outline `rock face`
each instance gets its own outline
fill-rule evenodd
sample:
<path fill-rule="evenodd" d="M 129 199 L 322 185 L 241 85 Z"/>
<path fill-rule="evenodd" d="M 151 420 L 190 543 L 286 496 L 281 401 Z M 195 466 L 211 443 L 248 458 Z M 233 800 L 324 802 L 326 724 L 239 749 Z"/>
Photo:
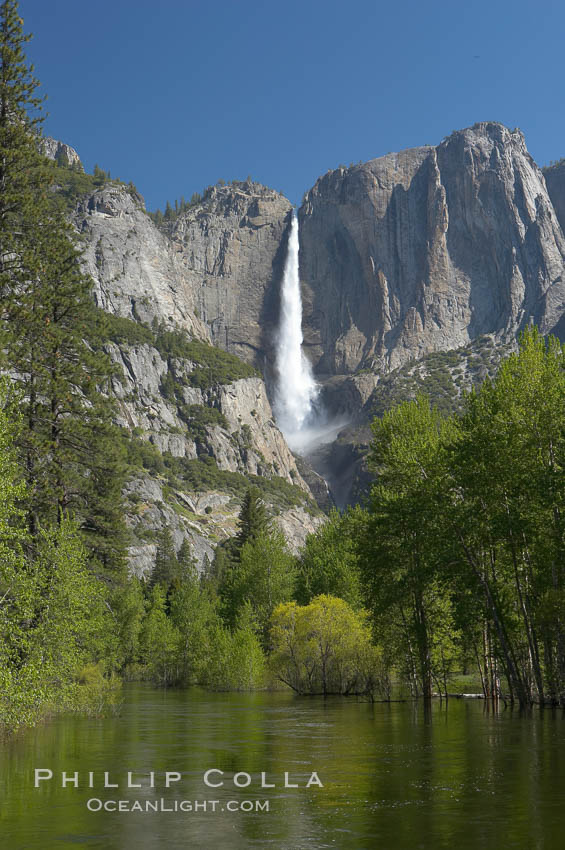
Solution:
<path fill-rule="evenodd" d="M 149 326 L 156 322 L 185 331 L 193 338 L 216 343 L 247 360 L 263 363 L 278 310 L 278 286 L 284 260 L 284 236 L 291 204 L 279 194 L 254 183 L 210 188 L 202 201 L 173 221 L 157 227 L 145 210 L 143 198 L 131 187 L 110 183 L 79 200 L 71 216 L 84 248 L 84 269 L 93 279 L 95 301 L 109 314 Z M 148 441 L 160 455 L 194 463 L 202 481 L 195 484 L 169 472 L 139 471 L 127 490 L 132 507 L 127 516 L 135 540 L 130 549 L 130 568 L 141 576 L 149 573 L 155 558 L 155 535 L 165 524 L 171 531 L 177 550 L 186 538 L 200 568 L 212 556 L 215 543 L 234 533 L 245 477 L 256 476 L 272 481 L 272 495 L 265 498 L 280 511 L 279 522 L 294 550 L 322 519 L 312 510 L 310 490 L 298 471 L 294 458 L 275 423 L 263 380 L 257 376 L 201 388 L 187 385 L 185 379 L 195 364 L 163 355 L 153 344 L 130 344 L 118 342 L 107 347 L 121 374 L 112 387 L 120 407 L 120 424 Z M 303 497 L 278 497 L 276 481 L 281 479 Z M 181 408 L 204 412 L 202 421 L 191 429 Z M 214 485 L 206 484 L 207 463 L 212 463 Z M 166 382 L 175 387 L 176 398 L 163 392 Z M 309 504 L 309 514 L 300 504 Z"/>
<path fill-rule="evenodd" d="M 130 552 L 130 568 L 140 576 L 150 573 L 155 557 L 155 534 L 166 525 L 170 529 L 177 551 L 186 538 L 199 568 L 203 568 L 206 556 L 212 561 L 214 545 L 219 541 L 234 534 L 246 478 L 253 476 L 270 481 L 269 489 L 264 498 L 280 511 L 279 521 L 292 548 L 297 549 L 308 533 L 321 523 L 319 512 L 314 511 L 309 489 L 299 472 L 294 458 L 275 424 L 263 381 L 260 377 L 248 377 L 226 383 L 214 383 L 205 388 L 188 386 L 185 379 L 193 370 L 194 364 L 184 359 L 164 357 L 153 344 L 109 343 L 106 350 L 120 370 L 111 387 L 119 408 L 118 423 L 142 440 L 138 450 L 148 442 L 152 450 L 145 462 L 148 468 L 138 467 L 126 490 L 129 506 L 126 518 L 134 536 Z M 175 395 L 166 395 L 167 382 L 175 387 Z"/>
<path fill-rule="evenodd" d="M 483 123 L 453 134 L 436 147 L 414 148 L 324 175 L 307 194 L 299 212 L 305 343 L 319 378 L 353 374 L 363 367 L 381 374 L 430 352 L 464 346 L 481 334 L 494 333 L 506 341 L 532 320 L 545 332 L 555 330 L 565 310 L 565 240 L 559 220 L 565 216 L 565 167 L 549 169 L 545 179 L 529 155 L 522 134 L 494 123 Z M 80 202 L 73 218 L 86 242 L 87 269 L 94 279 L 97 302 L 110 312 L 148 322 L 155 318 L 177 325 L 251 362 L 268 375 L 272 364 L 272 338 L 278 321 L 280 288 L 291 205 L 282 195 L 257 183 L 247 182 L 209 188 L 201 201 L 158 229 L 144 209 L 142 197 L 124 186 L 108 185 Z"/>
<path fill-rule="evenodd" d="M 292 206 L 284 196 L 257 183 L 246 182 L 214 187 L 206 193 L 203 202 L 180 216 L 169 229 L 171 244 L 194 288 L 196 305 L 200 316 L 207 326 L 214 343 L 261 367 L 271 351 L 272 337 L 278 318 L 279 292 L 286 248 L 284 237 Z"/>
<path fill-rule="evenodd" d="M 82 238 L 85 271 L 93 278 L 95 298 L 98 306 L 110 313 L 150 324 L 153 319 L 178 326 L 203 339 L 209 339 L 208 327 L 198 319 L 193 281 L 187 273 L 181 257 L 173 250 L 167 237 L 159 231 L 145 211 L 143 198 L 123 185 L 109 184 L 80 200 L 71 218 Z"/>
<path fill-rule="evenodd" d="M 366 501 L 368 490 L 373 479 L 368 467 L 367 456 L 372 439 L 371 422 L 402 402 L 413 400 L 420 394 L 427 396 L 436 409 L 446 416 L 458 411 L 462 406 L 464 394 L 481 384 L 485 379 L 494 377 L 501 360 L 517 349 L 517 340 L 503 344 L 492 334 L 479 337 L 463 348 L 440 352 L 433 352 L 417 360 L 412 360 L 383 376 L 366 373 L 348 377 L 336 376 L 327 383 L 326 387 L 337 384 L 354 414 L 352 421 L 342 428 L 332 444 L 322 446 L 309 459 L 324 476 L 329 483 L 333 497 L 339 507 Z M 327 405 L 331 408 L 335 401 L 330 398 Z"/>
<path fill-rule="evenodd" d="M 450 367 L 450 379 L 426 358 L 475 344 L 486 334 L 495 346 L 512 343 L 518 330 L 533 321 L 545 332 L 565 333 L 565 166 L 552 167 L 544 177 L 528 153 L 522 134 L 495 123 L 482 123 L 448 136 L 439 146 L 412 149 L 325 174 L 307 194 L 299 212 L 305 348 L 323 385 L 326 407 L 348 424 L 335 442 L 299 468 L 273 420 L 264 382 L 258 377 L 216 382 L 202 389 L 186 379 L 195 365 L 166 356 L 155 340 L 134 345 L 118 341 L 108 347 L 124 375 L 114 385 L 123 425 L 152 444 L 164 469 L 138 469 L 130 490 L 133 568 L 144 574 L 154 559 L 154 534 L 167 523 L 178 546 L 188 536 L 198 563 L 203 563 L 217 541 L 234 532 L 241 493 L 234 484 L 252 476 L 272 483 L 270 495 L 281 511 L 280 523 L 294 548 L 321 518 L 312 516 L 308 485 L 326 507 L 333 503 L 325 479 L 342 505 L 367 482 L 365 456 L 369 439 L 368 421 L 393 395 L 398 381 L 409 398 L 413 384 L 464 386 L 469 357 L 463 352 L 461 365 Z M 156 226 L 135 189 L 111 182 L 79 200 L 71 215 L 85 248 L 85 268 L 93 278 L 96 303 L 108 313 L 138 322 L 180 328 L 195 338 L 225 349 L 270 374 L 291 205 L 281 194 L 251 181 L 208 188 L 201 200 Z M 44 140 L 46 155 L 75 166 L 77 153 L 53 140 Z M 412 360 L 427 364 L 405 374 Z"/>
<path fill-rule="evenodd" d="M 75 225 L 84 238 L 87 270 L 95 282 L 95 296 L 100 306 L 109 312 L 149 323 L 155 318 L 178 325 L 262 368 L 270 351 L 273 331 L 277 321 L 279 288 L 284 263 L 285 235 L 291 208 L 291 202 L 273 190 L 252 182 L 213 187 L 206 192 L 203 201 L 159 229 L 145 211 L 143 197 L 124 186 L 111 184 L 82 199 L 73 216 Z"/>
<path fill-rule="evenodd" d="M 226 384 L 216 384 L 206 389 L 182 386 L 178 379 L 180 368 L 187 368 L 187 363 L 175 361 L 170 365 L 152 345 L 122 345 L 112 344 L 107 347 L 114 362 L 121 367 L 122 375 L 113 381 L 113 392 L 119 403 L 121 414 L 119 423 L 130 430 L 139 429 L 161 453 L 168 452 L 173 456 L 194 459 L 203 454 L 214 458 L 220 470 L 252 475 L 277 475 L 309 492 L 298 471 L 295 460 L 275 423 L 263 380 L 258 377 L 245 378 Z M 206 407 L 217 411 L 223 418 L 221 425 L 211 423 L 196 431 L 196 437 L 179 414 L 179 404 L 163 396 L 163 384 L 168 374 L 174 375 L 173 379 L 181 391 L 184 404 L 196 407 Z"/>
<path fill-rule="evenodd" d="M 77 168 L 82 171 L 83 167 L 79 156 L 75 149 L 64 143 L 51 137 L 41 137 L 39 141 L 39 150 L 45 156 L 63 166 Z"/>
<path fill-rule="evenodd" d="M 561 160 L 559 163 L 544 170 L 544 175 L 549 196 L 553 204 L 558 219 L 562 229 L 565 233 L 565 160 Z"/>
<path fill-rule="evenodd" d="M 324 175 L 307 194 L 299 213 L 301 233 L 301 274 L 304 291 L 304 328 L 306 341 L 318 375 L 349 374 L 365 366 L 382 373 L 435 350 L 446 350 L 463 346 L 480 334 L 493 333 L 506 340 L 532 321 L 545 333 L 554 330 L 565 310 L 565 239 L 541 174 L 528 152 L 522 134 L 494 123 L 483 123 L 453 134 L 436 147 L 423 147 L 392 154 L 348 169 L 342 168 Z"/>

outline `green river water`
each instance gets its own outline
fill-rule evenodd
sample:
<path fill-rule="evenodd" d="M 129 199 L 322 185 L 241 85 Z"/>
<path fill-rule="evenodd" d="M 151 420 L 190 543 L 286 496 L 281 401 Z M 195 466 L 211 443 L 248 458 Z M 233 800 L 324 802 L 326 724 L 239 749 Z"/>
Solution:
<path fill-rule="evenodd" d="M 559 850 L 565 846 L 565 716 L 553 711 L 487 713 L 483 701 L 450 701 L 448 708 L 435 702 L 430 713 L 413 704 L 372 704 L 343 699 L 299 698 L 287 693 L 211 694 L 198 689 L 163 691 L 140 685 L 126 686 L 122 714 L 102 720 L 61 717 L 1 745 L 0 849 L 45 850 L 78 846 L 100 850 L 142 850 L 149 848 L 270 848 L 294 850 L 301 848 L 382 848 L 386 850 L 416 850 L 420 848 Z M 163 808 L 192 804 L 193 811 L 89 811 L 88 804 L 92 807 L 121 800 L 129 807 L 163 800 Z M 79 787 L 61 787 L 61 772 L 79 772 Z M 252 785 L 235 789 L 232 777 L 238 772 L 251 774 Z M 225 781 L 222 788 L 207 788 L 202 777 L 209 768 L 224 772 L 211 774 L 211 781 Z M 51 770 L 54 777 L 34 787 L 34 769 Z M 181 772 L 181 780 L 164 788 L 164 771 Z M 241 811 L 257 801 L 268 801 L 269 811 Z M 314 770 L 325 787 L 304 786 Z M 104 770 L 120 788 L 104 788 Z M 127 771 L 142 789 L 127 789 Z M 276 788 L 260 788 L 261 772 Z M 284 773 L 300 787 L 284 789 Z M 93 788 L 88 788 L 89 771 L 94 772 Z M 155 788 L 149 787 L 151 770 L 155 775 Z"/>

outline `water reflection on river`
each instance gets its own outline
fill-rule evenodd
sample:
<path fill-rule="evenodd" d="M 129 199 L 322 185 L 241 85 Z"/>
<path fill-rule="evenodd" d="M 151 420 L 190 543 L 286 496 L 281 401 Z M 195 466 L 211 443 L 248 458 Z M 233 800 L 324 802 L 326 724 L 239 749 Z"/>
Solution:
<path fill-rule="evenodd" d="M 482 701 L 451 701 L 447 710 L 437 702 L 426 716 L 421 705 L 403 704 L 382 705 L 341 699 L 297 698 L 289 694 L 212 694 L 196 689 L 163 692 L 135 684 L 126 688 L 122 716 L 98 721 L 63 717 L 3 745 L 1 759 L 0 848 L 40 850 L 78 846 L 108 850 L 144 850 L 148 848 L 270 848 L 294 850 L 301 848 L 381 848 L 385 850 L 527 848 L 559 848 L 565 845 L 565 720 L 561 712 L 549 711 L 487 713 Z M 88 800 L 161 801 L 170 809 L 181 801 L 210 801 L 206 812 L 89 812 Z M 256 801 L 269 801 L 269 812 L 227 812 L 229 802 Z M 225 788 L 205 788 L 202 774 L 213 767 L 224 772 Z M 52 769 L 55 778 L 33 788 L 33 768 Z M 78 772 L 82 787 L 61 788 L 61 772 Z M 255 781 L 247 788 L 234 788 L 232 778 L 236 772 L 250 773 Z M 166 770 L 182 772 L 182 780 L 167 790 L 162 785 Z M 325 787 L 303 787 L 312 771 L 316 771 Z M 277 788 L 261 790 L 259 784 L 262 771 Z M 102 788 L 104 770 L 121 788 Z M 127 771 L 144 788 L 127 790 Z M 283 788 L 284 772 L 299 788 Z M 88 771 L 94 771 L 94 789 L 87 788 Z M 155 788 L 149 788 L 149 771 L 155 771 Z M 219 801 L 211 812 L 211 800 Z"/>

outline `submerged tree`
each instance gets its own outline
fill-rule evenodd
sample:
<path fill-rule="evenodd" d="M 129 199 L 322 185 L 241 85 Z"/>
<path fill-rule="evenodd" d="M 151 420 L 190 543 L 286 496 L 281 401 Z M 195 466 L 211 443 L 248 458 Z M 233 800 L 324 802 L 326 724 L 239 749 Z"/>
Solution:
<path fill-rule="evenodd" d="M 519 351 L 503 362 L 496 378 L 469 397 L 460 425 L 460 437 L 453 447 L 450 462 L 452 481 L 451 533 L 458 547 L 460 567 L 483 599 L 488 629 L 488 654 L 496 653 L 512 693 L 522 704 L 534 701 L 565 704 L 565 599 L 564 592 L 565 518 L 565 357 L 562 345 L 554 338 L 546 340 L 534 329 L 523 334 Z"/>
<path fill-rule="evenodd" d="M 317 597 L 307 606 L 300 606 L 293 602 L 281 604 L 274 611 L 271 624 L 271 638 L 273 649 L 271 664 L 276 677 L 300 694 L 371 694 L 379 692 L 385 697 L 388 693 L 388 682 L 380 650 L 373 645 L 366 612 L 355 612 L 343 599 L 322 595 Z"/>
<path fill-rule="evenodd" d="M 404 403 L 373 424 L 374 439 L 369 461 L 378 478 L 372 492 L 371 505 L 362 545 L 361 564 L 368 600 L 375 615 L 375 629 L 386 631 L 389 662 L 400 666 L 410 683 L 413 693 L 430 700 L 435 673 L 433 660 L 434 623 L 450 616 L 449 586 L 442 582 L 438 566 L 441 553 L 441 518 L 442 455 L 450 426 L 431 408 L 423 396 L 413 403 Z"/>
<path fill-rule="evenodd" d="M 74 709 L 83 705 L 79 684 L 81 669 L 87 664 L 100 665 L 101 673 L 110 672 L 116 661 L 118 650 L 112 617 L 107 605 L 107 588 L 92 575 L 86 564 L 86 553 L 73 522 L 66 516 L 56 527 L 40 529 L 33 539 L 25 522 L 25 512 L 18 506 L 26 500 L 26 488 L 15 450 L 19 422 L 13 406 L 19 399 L 11 397 L 5 381 L 0 386 L 0 726 L 10 729 L 21 724 L 32 723 L 45 711 L 55 705 L 60 709 Z"/>
<path fill-rule="evenodd" d="M 447 681 L 455 663 L 476 659 L 485 695 L 494 698 L 504 692 L 524 705 L 534 702 L 565 705 L 565 516 L 565 356 L 563 346 L 554 338 L 546 340 L 533 328 L 522 335 L 519 351 L 502 362 L 497 376 L 467 397 L 461 414 L 443 421 L 423 399 L 395 408 L 374 425 L 375 438 L 370 459 L 377 476 L 365 530 L 358 542 L 364 584 L 374 616 L 375 628 L 393 654 L 388 661 L 417 684 L 417 690 L 429 698 L 434 681 L 440 690 L 447 690 Z"/>

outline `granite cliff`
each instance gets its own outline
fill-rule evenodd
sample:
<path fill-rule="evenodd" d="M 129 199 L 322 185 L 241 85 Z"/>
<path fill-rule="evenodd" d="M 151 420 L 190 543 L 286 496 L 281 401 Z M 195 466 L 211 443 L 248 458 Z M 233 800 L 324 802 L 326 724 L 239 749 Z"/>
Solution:
<path fill-rule="evenodd" d="M 271 355 L 272 338 L 278 319 L 279 292 L 286 248 L 285 235 L 292 206 L 283 195 L 259 184 L 251 182 L 235 182 L 227 186 L 215 186 L 207 190 L 202 201 L 177 219 L 166 231 L 174 254 L 178 257 L 193 286 L 198 313 L 208 328 L 212 342 L 263 368 Z"/>
<path fill-rule="evenodd" d="M 542 170 L 545 178 L 547 189 L 562 229 L 565 233 L 565 160 L 561 160 L 557 163 Z"/>
<path fill-rule="evenodd" d="M 436 147 L 417 148 L 325 174 L 306 195 L 299 213 L 301 232 L 301 272 L 305 296 L 304 327 L 309 354 L 319 375 L 352 374 L 365 366 L 381 374 L 434 351 L 448 350 L 466 345 L 480 335 L 492 333 L 504 341 L 514 337 L 519 329 L 534 321 L 544 333 L 554 331 L 565 309 L 565 239 L 542 174 L 528 153 L 522 133 L 494 123 L 482 123 L 452 134 Z"/>
<path fill-rule="evenodd" d="M 491 122 L 453 133 L 438 145 L 413 149 L 326 173 L 306 194 L 299 212 L 305 349 L 323 386 L 327 409 L 352 420 L 333 445 L 318 452 L 311 462 L 332 484 L 341 504 L 360 492 L 367 477 L 364 463 L 370 418 L 398 398 L 410 397 L 421 386 L 442 403 L 455 403 L 462 389 L 488 374 L 500 353 L 513 345 L 518 331 L 533 321 L 545 332 L 563 333 L 565 308 L 565 170 L 559 165 L 542 173 L 528 153 L 522 133 Z M 251 475 L 264 483 L 293 547 L 320 521 L 308 500 L 312 491 L 327 508 L 328 496 L 324 482 L 302 461 L 298 467 L 272 417 L 268 394 L 291 204 L 282 194 L 250 181 L 213 186 L 175 218 L 155 224 L 134 187 L 109 181 L 74 197 L 68 212 L 81 238 L 97 304 L 118 322 L 129 322 L 127 334 L 115 333 L 108 345 L 124 376 L 114 387 L 124 425 L 164 460 L 161 472 L 155 456 L 130 487 L 131 527 L 138 530 L 132 557 L 140 572 L 150 568 L 151 534 L 165 522 L 173 527 L 177 544 L 188 535 L 201 562 L 216 542 L 232 532 L 242 489 Z M 253 372 L 195 387 L 189 376 L 201 366 L 188 356 L 172 357 L 157 341 L 163 329 L 220 349 L 259 369 L 266 381 Z M 64 162 L 70 155 L 53 142 L 44 149 L 48 156 Z M 203 465 L 212 464 L 221 475 L 206 475 Z M 443 351 L 453 359 L 446 365 L 441 359 Z M 139 340 L 130 327 L 141 329 Z"/>
<path fill-rule="evenodd" d="M 48 138 L 42 144 L 43 153 L 58 164 L 54 185 L 63 193 L 83 251 L 84 269 L 92 277 L 95 301 L 108 317 L 108 339 L 106 348 L 118 369 L 112 388 L 118 404 L 118 422 L 131 435 L 129 483 L 126 490 L 127 522 L 131 529 L 130 568 L 143 576 L 153 569 L 158 531 L 166 525 L 171 530 L 177 551 L 186 538 L 200 569 L 212 558 L 216 543 L 235 533 L 241 500 L 249 483 L 258 485 L 286 536 L 289 545 L 295 552 L 323 518 L 274 419 L 262 374 L 240 358 L 264 363 L 262 315 L 254 313 L 254 305 L 276 297 L 285 223 L 291 204 L 277 193 L 253 183 L 209 188 L 202 202 L 171 226 L 157 227 L 145 209 L 144 200 L 131 185 L 107 179 L 84 192 L 85 180 L 68 183 L 63 169 L 82 169 L 69 147 Z M 211 345 L 220 341 L 235 356 Z M 312 480 L 327 491 L 315 474 Z"/>
<path fill-rule="evenodd" d="M 236 521 L 243 495 L 250 483 L 258 485 L 284 531 L 290 548 L 296 551 L 321 521 L 321 515 L 274 420 L 262 377 L 251 367 L 201 341 L 189 341 L 184 332 L 151 329 L 133 321 L 114 316 L 109 319 L 110 339 L 105 347 L 118 368 L 112 388 L 119 409 L 118 423 L 131 435 L 128 454 L 132 473 L 126 492 L 128 508 L 127 520 L 132 532 L 130 567 L 141 576 L 150 572 L 155 559 L 155 536 L 165 524 L 171 531 L 177 551 L 185 538 L 200 569 L 213 558 L 214 545 L 237 531 Z"/>
<path fill-rule="evenodd" d="M 50 137 L 40 137 L 38 147 L 41 153 L 49 159 L 53 160 L 63 167 L 67 167 L 74 168 L 82 172 L 84 170 L 79 156 L 75 149 L 63 142 Z"/>

